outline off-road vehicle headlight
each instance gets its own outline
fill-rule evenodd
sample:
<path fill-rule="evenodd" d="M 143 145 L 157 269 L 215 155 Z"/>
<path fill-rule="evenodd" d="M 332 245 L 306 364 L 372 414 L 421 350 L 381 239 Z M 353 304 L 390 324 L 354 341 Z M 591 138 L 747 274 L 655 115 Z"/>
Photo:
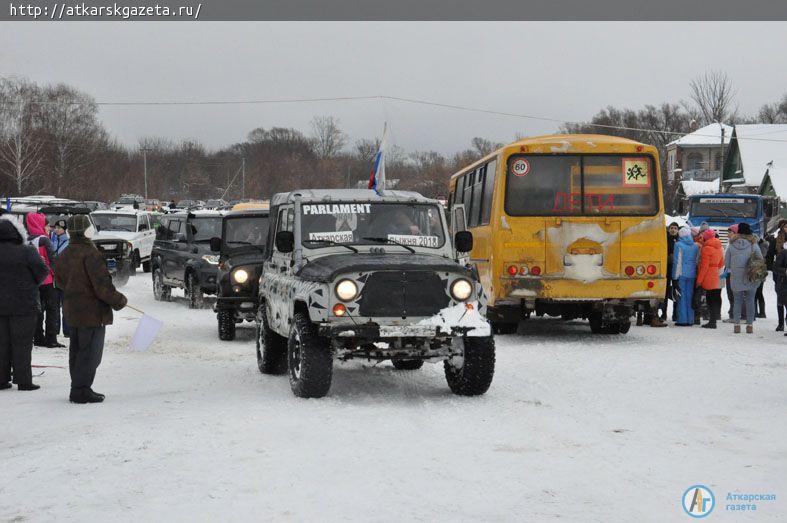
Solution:
<path fill-rule="evenodd" d="M 355 282 L 349 279 L 343 279 L 336 284 L 335 291 L 337 297 L 342 301 L 351 301 L 357 296 L 358 292 L 358 288 Z"/>
<path fill-rule="evenodd" d="M 236 283 L 241 284 L 245 283 L 249 277 L 249 273 L 244 269 L 238 269 L 232 272 L 232 278 Z"/>
<path fill-rule="evenodd" d="M 453 298 L 458 301 L 464 301 L 471 297 L 473 287 L 470 281 L 463 278 L 461 278 L 454 281 L 451 286 L 450 291 Z"/>

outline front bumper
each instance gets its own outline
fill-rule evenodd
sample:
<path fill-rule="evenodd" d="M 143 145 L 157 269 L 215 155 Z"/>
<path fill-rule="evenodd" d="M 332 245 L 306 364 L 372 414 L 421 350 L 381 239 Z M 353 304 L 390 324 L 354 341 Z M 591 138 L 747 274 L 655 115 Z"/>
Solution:
<path fill-rule="evenodd" d="M 218 296 L 215 306 L 215 310 L 236 310 L 240 312 L 254 314 L 256 313 L 258 306 L 258 300 L 253 296 L 234 296 L 232 297 Z"/>
<path fill-rule="evenodd" d="M 336 325 L 325 323 L 318 325 L 319 335 L 331 338 L 351 338 L 369 341 L 404 338 L 413 339 L 425 339 L 448 338 L 467 335 L 473 337 L 491 335 L 487 325 L 474 327 L 460 326 L 450 327 L 446 329 L 442 327 L 433 325 L 381 325 L 374 323 L 368 323 L 356 325 Z"/>
<path fill-rule="evenodd" d="M 204 266 L 197 269 L 197 276 L 200 282 L 200 286 L 205 293 L 210 294 L 216 294 L 218 289 L 217 282 L 217 267 L 213 266 Z"/>

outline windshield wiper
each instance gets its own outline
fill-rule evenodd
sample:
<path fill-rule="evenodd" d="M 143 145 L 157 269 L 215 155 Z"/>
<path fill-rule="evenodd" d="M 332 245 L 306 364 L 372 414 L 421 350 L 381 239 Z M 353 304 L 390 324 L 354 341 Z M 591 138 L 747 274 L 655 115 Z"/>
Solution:
<path fill-rule="evenodd" d="M 403 247 L 412 253 L 417 253 L 412 247 L 389 238 L 381 237 L 364 237 L 363 240 L 373 241 L 381 243 L 388 243 Z"/>
<path fill-rule="evenodd" d="M 337 242 L 332 240 L 326 239 L 305 239 L 301 241 L 304 243 L 324 243 L 344 247 L 350 250 L 355 253 L 360 252 L 354 247 L 345 243 Z"/>

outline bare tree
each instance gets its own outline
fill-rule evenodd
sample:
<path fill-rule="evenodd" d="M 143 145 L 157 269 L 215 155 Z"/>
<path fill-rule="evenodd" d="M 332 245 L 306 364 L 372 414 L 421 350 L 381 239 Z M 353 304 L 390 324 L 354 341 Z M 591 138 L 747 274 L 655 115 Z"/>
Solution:
<path fill-rule="evenodd" d="M 36 128 L 35 115 L 33 103 L 39 95 L 39 89 L 33 84 L 25 80 L 9 79 L 0 78 L 0 171 L 13 181 L 17 194 L 22 194 L 23 189 L 29 186 L 38 175 L 43 157 L 42 153 L 43 143 Z"/>
<path fill-rule="evenodd" d="M 737 105 L 735 105 L 735 91 L 731 81 L 724 72 L 711 70 L 697 77 L 690 82 L 690 96 L 705 125 L 715 122 L 733 121 L 737 115 Z"/>
<path fill-rule="evenodd" d="M 311 120 L 312 138 L 315 150 L 319 157 L 326 158 L 334 156 L 340 152 L 346 144 L 347 140 L 346 136 L 340 128 L 338 120 L 331 116 L 316 116 Z"/>
<path fill-rule="evenodd" d="M 490 140 L 480 137 L 474 137 L 471 141 L 472 146 L 478 153 L 482 157 L 487 155 L 499 148 L 503 146 L 503 144 L 490 141 Z"/>

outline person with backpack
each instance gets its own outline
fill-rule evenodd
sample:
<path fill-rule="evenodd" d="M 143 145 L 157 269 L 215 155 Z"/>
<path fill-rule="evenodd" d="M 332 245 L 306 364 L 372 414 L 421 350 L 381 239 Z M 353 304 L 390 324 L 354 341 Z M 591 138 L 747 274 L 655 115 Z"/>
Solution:
<path fill-rule="evenodd" d="M 733 236 L 725 254 L 725 267 L 729 275 L 729 281 L 734 300 L 733 311 L 734 333 L 740 333 L 741 309 L 745 305 L 747 327 L 745 332 L 752 334 L 755 315 L 755 298 L 756 290 L 760 283 L 767 275 L 767 268 L 764 258 L 750 227 L 747 223 L 739 223 L 737 229 L 737 233 Z"/>
<path fill-rule="evenodd" d="M 55 261 L 68 246 L 70 238 L 67 231 L 67 220 L 62 217 L 53 221 L 52 228 L 50 235 L 50 240 L 53 246 L 53 255 Z M 69 337 L 69 332 L 68 325 L 62 313 L 63 294 L 62 289 L 55 287 L 57 299 L 58 313 L 56 316 L 57 323 L 56 332 L 60 332 L 62 326 L 62 332 L 65 337 Z"/>
<path fill-rule="evenodd" d="M 760 283 L 755 293 L 755 305 L 756 309 L 755 314 L 755 318 L 763 319 L 767 317 L 765 310 L 764 285 L 766 278 L 767 280 L 767 275 Z M 757 238 L 757 244 L 763 256 L 764 260 L 767 258 L 767 253 L 769 249 L 769 243 L 767 239 L 763 238 Z M 765 261 L 766 266 L 766 270 L 769 270 L 767 266 L 767 261 Z"/>
<path fill-rule="evenodd" d="M 776 257 L 772 265 L 773 276 L 775 280 L 775 287 L 777 295 L 777 302 L 783 304 L 787 304 L 787 249 L 781 249 L 779 253 Z M 782 331 L 784 326 L 781 323 Z M 776 331 L 779 331 L 778 326 Z"/>
<path fill-rule="evenodd" d="M 778 226 L 777 233 L 771 239 L 768 251 L 766 255 L 766 263 L 772 271 L 777 297 L 777 313 L 778 323 L 775 331 L 780 332 L 785 330 L 785 312 L 787 309 L 787 300 L 782 300 L 783 297 L 787 299 L 787 294 L 780 293 L 780 285 L 778 276 L 775 267 L 775 261 L 784 249 L 784 245 L 787 240 L 787 220 L 780 220 Z"/>
<path fill-rule="evenodd" d="M 53 348 L 66 346 L 59 343 L 57 338 L 59 310 L 57 295 L 55 291 L 52 264 L 54 257 L 54 250 L 47 231 L 47 225 L 46 215 L 39 213 L 28 213 L 25 218 L 25 224 L 28 232 L 27 243 L 36 248 L 45 264 L 49 269 L 49 274 L 39 288 L 41 308 L 34 338 L 34 345 Z"/>
<path fill-rule="evenodd" d="M 697 272 L 697 264 L 699 248 L 692 238 L 692 230 L 687 227 L 682 227 L 678 233 L 679 238 L 674 247 L 673 260 L 673 271 L 672 278 L 679 294 L 677 305 L 678 313 L 676 326 L 690 326 L 694 324 L 694 312 L 692 308 L 692 304 L 694 285 Z"/>
<path fill-rule="evenodd" d="M 720 272 L 724 265 L 724 255 L 722 245 L 713 230 L 709 229 L 702 233 L 703 239 L 703 247 L 701 251 L 700 260 L 697 276 L 697 288 L 704 290 L 708 309 L 708 322 L 702 328 L 717 329 L 717 322 L 720 318 L 722 301 L 721 297 Z"/>

